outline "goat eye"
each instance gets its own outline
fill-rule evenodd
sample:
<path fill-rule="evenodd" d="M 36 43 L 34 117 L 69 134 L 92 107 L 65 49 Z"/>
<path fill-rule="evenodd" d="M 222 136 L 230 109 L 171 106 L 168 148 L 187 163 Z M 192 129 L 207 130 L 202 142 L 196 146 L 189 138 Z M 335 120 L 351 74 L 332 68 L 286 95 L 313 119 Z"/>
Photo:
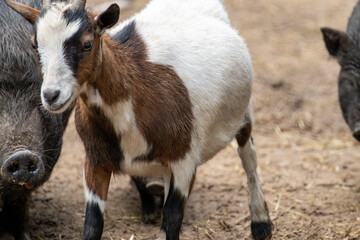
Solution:
<path fill-rule="evenodd" d="M 90 51 L 92 47 L 92 43 L 90 42 L 85 42 L 83 45 L 83 50 L 88 51 Z"/>

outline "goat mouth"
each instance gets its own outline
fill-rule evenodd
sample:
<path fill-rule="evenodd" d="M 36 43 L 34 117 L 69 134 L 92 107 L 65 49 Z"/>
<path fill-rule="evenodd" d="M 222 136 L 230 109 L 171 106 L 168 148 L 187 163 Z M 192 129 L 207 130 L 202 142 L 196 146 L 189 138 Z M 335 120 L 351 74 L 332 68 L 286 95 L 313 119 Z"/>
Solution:
<path fill-rule="evenodd" d="M 61 113 L 65 111 L 69 106 L 72 100 L 73 94 L 71 94 L 69 98 L 63 103 L 59 105 L 53 106 L 55 105 L 49 105 L 48 110 L 53 113 Z"/>

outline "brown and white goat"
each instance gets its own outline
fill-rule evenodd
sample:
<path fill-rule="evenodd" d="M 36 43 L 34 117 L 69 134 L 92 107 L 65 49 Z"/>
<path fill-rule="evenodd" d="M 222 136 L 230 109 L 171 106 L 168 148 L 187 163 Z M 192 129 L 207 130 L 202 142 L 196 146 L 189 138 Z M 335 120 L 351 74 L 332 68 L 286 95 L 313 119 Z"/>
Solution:
<path fill-rule="evenodd" d="M 239 145 L 238 151 L 247 175 L 249 187 L 252 236 L 256 239 L 266 239 L 271 236 L 272 226 L 256 172 L 257 161 L 251 138 L 252 121 L 250 99 L 253 75 L 250 56 L 243 40 L 232 27 L 222 4 L 219 0 L 152 0 L 143 11 L 114 28 L 119 18 L 119 8 L 115 3 L 97 17 L 85 10 L 85 0 L 77 0 L 72 4 L 44 0 L 42 13 L 28 7 L 6 0 L 8 4 L 35 25 L 34 46 L 38 50 L 44 78 L 41 95 L 43 104 L 49 111 L 57 113 L 65 111 L 76 98 L 76 127 L 86 149 L 85 177 L 86 213 L 83 235 L 83 239 L 101 239 L 103 227 L 103 216 L 111 173 L 126 173 L 133 176 L 163 176 L 165 183 L 165 199 L 161 229 L 159 239 L 178 240 L 186 201 L 193 186 L 197 167 L 225 147 L 235 136 Z"/>

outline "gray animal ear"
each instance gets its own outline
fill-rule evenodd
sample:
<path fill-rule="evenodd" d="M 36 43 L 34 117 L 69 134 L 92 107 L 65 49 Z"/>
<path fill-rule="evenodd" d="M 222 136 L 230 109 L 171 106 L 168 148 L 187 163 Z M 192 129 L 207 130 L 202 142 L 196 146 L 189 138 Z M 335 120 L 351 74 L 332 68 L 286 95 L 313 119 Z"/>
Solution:
<path fill-rule="evenodd" d="M 346 33 L 347 33 L 349 37 L 356 36 L 359 34 L 360 28 L 360 2 L 359 0 L 354 8 L 350 18 L 349 17 L 348 25 Z"/>
<path fill-rule="evenodd" d="M 32 24 L 35 24 L 35 22 L 37 18 L 40 14 L 40 11 L 36 9 L 30 7 L 20 3 L 14 2 L 10 0 L 5 0 L 5 3 L 10 7 L 20 14 L 28 21 Z"/>
<path fill-rule="evenodd" d="M 345 32 L 343 32 L 329 28 L 325 27 L 320 29 L 321 30 L 326 47 L 330 55 L 334 57 L 340 57 L 342 53 L 346 52 L 349 47 L 350 43 L 351 45 L 351 41 L 350 39 Z"/>
<path fill-rule="evenodd" d="M 113 4 L 109 6 L 109 8 L 95 18 L 98 33 L 101 34 L 107 29 L 112 27 L 113 26 L 118 22 L 120 13 L 120 9 L 118 5 L 117 4 Z"/>

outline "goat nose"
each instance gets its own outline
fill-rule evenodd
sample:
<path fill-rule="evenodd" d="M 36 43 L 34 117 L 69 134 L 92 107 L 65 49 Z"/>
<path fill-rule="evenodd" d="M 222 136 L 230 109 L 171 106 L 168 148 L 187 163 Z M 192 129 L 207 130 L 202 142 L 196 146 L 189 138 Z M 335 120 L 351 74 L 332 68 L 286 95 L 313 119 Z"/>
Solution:
<path fill-rule="evenodd" d="M 56 90 L 46 89 L 43 92 L 43 96 L 46 101 L 49 105 L 53 104 L 58 98 L 60 94 L 60 90 Z"/>
<path fill-rule="evenodd" d="M 43 176 L 44 172 L 44 166 L 40 158 L 35 154 L 29 151 L 24 150 L 17 152 L 4 161 L 3 165 L 1 168 L 1 173 L 4 179 L 5 180 L 12 183 L 17 183 L 34 184 Z M 30 186 L 29 184 L 25 186 Z"/>

